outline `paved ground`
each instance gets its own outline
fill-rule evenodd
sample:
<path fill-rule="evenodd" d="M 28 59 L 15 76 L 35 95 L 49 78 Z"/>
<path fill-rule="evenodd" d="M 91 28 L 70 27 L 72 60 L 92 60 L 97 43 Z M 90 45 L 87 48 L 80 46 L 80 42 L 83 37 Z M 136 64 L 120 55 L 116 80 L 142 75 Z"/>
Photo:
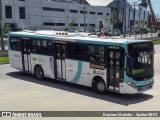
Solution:
<path fill-rule="evenodd" d="M 132 95 L 123 95 L 109 92 L 104 95 L 100 95 L 96 94 L 89 88 L 84 87 L 66 83 L 56 81 L 49 79 L 44 80 L 46 81 L 41 81 L 34 78 L 34 76 L 29 74 L 23 73 L 17 70 L 12 68 L 8 65 L 0 65 L 0 111 L 160 111 L 160 72 L 160 66 L 159 62 L 160 58 L 160 54 L 155 54 L 155 83 L 153 89 L 142 94 Z M 80 119 L 78 120 L 85 119 L 92 119 L 90 118 L 68 118 L 69 120 L 73 119 L 75 120 Z M 125 120 L 133 120 L 136 118 L 119 118 Z M 66 120 L 66 118 L 61 118 L 62 120 Z M 141 118 L 142 120 L 144 119 L 146 120 L 147 118 Z M 93 120 L 99 118 L 92 118 Z M 115 120 L 117 118 L 110 118 Z M 109 119 L 107 118 L 100 118 L 103 119 Z M 53 119 L 58 119 L 57 117 Z M 148 118 L 149 120 L 152 118 Z M 21 118 L 18 119 L 21 120 Z"/>

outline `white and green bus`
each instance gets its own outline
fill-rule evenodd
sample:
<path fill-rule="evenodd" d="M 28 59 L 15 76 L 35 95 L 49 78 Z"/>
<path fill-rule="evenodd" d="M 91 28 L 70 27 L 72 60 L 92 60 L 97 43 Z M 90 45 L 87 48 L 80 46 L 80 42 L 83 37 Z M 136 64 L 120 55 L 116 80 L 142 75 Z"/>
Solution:
<path fill-rule="evenodd" d="M 11 67 L 15 68 L 22 71 L 33 74 L 39 79 L 51 78 L 51 79 L 63 81 L 86 86 L 91 87 L 98 93 L 103 93 L 107 90 L 116 92 L 124 94 L 133 94 L 146 91 L 153 87 L 154 79 L 154 52 L 153 45 L 152 41 L 148 40 L 136 40 L 124 38 L 117 39 L 109 38 L 111 39 L 94 37 L 87 34 L 70 33 L 62 31 L 21 31 L 19 32 L 12 32 L 8 34 L 9 42 L 9 58 Z"/>

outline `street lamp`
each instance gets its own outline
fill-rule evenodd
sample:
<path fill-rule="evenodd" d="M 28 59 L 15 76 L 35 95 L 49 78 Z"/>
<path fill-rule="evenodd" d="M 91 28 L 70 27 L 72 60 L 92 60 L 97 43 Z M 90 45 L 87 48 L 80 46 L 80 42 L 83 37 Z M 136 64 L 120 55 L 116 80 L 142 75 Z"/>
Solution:
<path fill-rule="evenodd" d="M 70 2 L 71 2 L 83 8 L 84 12 L 84 33 L 86 30 L 86 17 L 85 12 L 86 14 L 85 8 L 86 7 L 74 1 L 70 0 L 64 0 Z"/>
<path fill-rule="evenodd" d="M 124 28 L 124 33 L 123 37 L 126 37 L 126 0 L 124 0 L 124 17 L 125 21 Z"/>

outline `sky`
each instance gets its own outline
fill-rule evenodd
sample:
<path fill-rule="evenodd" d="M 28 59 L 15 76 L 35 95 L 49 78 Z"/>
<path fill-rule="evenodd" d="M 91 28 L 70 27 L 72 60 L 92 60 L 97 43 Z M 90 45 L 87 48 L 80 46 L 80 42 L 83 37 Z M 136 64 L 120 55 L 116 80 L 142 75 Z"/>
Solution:
<path fill-rule="evenodd" d="M 160 18 L 160 0 L 151 0 L 153 8 L 155 12 L 155 14 L 159 16 Z M 140 1 L 138 0 L 128 0 L 129 3 Z"/>

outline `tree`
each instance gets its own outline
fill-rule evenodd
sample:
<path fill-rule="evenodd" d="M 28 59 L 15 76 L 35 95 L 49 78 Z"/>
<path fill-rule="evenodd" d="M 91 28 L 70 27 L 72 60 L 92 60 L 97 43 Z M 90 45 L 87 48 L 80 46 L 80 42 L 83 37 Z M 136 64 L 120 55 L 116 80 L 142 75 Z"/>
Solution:
<path fill-rule="evenodd" d="M 70 31 L 75 23 L 75 19 L 71 19 L 73 20 L 69 23 L 69 26 L 64 30 L 66 31 Z"/>
<path fill-rule="evenodd" d="M 4 47 L 5 45 L 3 37 L 3 34 L 7 34 L 12 31 L 12 29 L 10 25 L 11 24 L 6 24 L 6 26 L 4 30 L 4 32 L 1 27 L 3 26 L 0 24 L 0 27 L 1 31 L 0 29 L 1 39 L 1 49 L 4 50 L 5 48 Z"/>
<path fill-rule="evenodd" d="M 110 20 L 106 19 L 106 20 L 110 22 L 112 26 L 112 35 L 114 35 L 114 27 L 117 21 L 117 14 L 116 16 L 117 12 L 116 11 L 112 11 L 112 16 L 108 19 Z"/>
<path fill-rule="evenodd" d="M 145 20 L 140 20 L 138 23 L 138 28 L 139 28 L 143 25 L 144 21 Z"/>
<path fill-rule="evenodd" d="M 12 26 L 11 28 L 10 24 L 6 24 L 6 26 L 3 33 L 6 34 L 7 34 L 12 31 Z"/>

